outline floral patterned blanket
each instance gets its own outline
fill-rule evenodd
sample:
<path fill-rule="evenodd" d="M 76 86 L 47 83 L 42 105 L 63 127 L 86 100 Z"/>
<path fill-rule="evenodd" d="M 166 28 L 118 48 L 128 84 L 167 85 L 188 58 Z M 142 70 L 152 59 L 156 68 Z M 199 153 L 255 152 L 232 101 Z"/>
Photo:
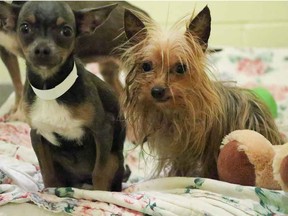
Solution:
<path fill-rule="evenodd" d="M 132 172 L 128 182 L 123 185 L 123 192 L 88 191 L 72 188 L 48 188 L 44 189 L 37 159 L 31 145 L 29 134 L 30 128 L 24 123 L 18 122 L 6 123 L 0 119 L 0 207 L 8 203 L 17 203 L 30 202 L 51 212 L 64 212 L 71 215 L 126 215 L 159 215 L 163 216 L 212 215 L 288 215 L 288 193 L 281 191 L 269 190 L 261 188 L 236 185 L 209 179 L 177 177 L 153 179 L 149 180 L 150 163 L 151 159 L 142 151 L 132 148 L 130 143 L 126 143 L 125 158 Z M 249 88 L 260 86 L 267 88 L 273 94 L 278 106 L 278 115 L 276 121 L 284 136 L 288 137 L 288 80 L 286 79 L 288 71 L 288 49 L 243 49 L 225 48 L 220 52 L 212 53 L 208 60 L 214 67 L 210 70 L 215 72 L 216 78 L 228 81 L 237 81 L 236 85 L 243 86 Z"/>
<path fill-rule="evenodd" d="M 287 138 L 288 132 L 288 81 L 287 77 L 288 69 L 288 48 L 269 49 L 267 48 L 237 48 L 226 47 L 222 51 L 211 54 L 209 59 L 210 69 L 218 79 L 226 81 L 233 81 L 236 85 L 247 88 L 263 87 L 271 92 L 278 105 L 278 115 L 276 119 L 279 128 Z"/>

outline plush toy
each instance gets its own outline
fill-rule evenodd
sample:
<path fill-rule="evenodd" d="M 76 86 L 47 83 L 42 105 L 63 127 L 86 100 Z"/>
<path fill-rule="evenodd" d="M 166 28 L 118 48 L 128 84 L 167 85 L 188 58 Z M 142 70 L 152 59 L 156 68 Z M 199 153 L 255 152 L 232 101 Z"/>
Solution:
<path fill-rule="evenodd" d="M 262 187 L 269 189 L 281 189 L 288 192 L 288 143 L 281 145 L 272 145 L 263 135 L 251 130 L 236 130 L 227 135 L 223 140 L 217 164 L 219 179 L 228 182 L 242 185 Z"/>

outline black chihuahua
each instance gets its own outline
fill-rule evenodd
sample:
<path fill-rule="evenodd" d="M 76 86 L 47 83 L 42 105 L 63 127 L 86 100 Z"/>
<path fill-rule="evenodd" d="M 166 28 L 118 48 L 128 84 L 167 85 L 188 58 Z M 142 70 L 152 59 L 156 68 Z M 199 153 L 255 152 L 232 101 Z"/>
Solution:
<path fill-rule="evenodd" d="M 127 41 L 126 37 L 123 30 L 124 18 L 124 10 L 128 9 L 142 13 L 148 16 L 148 14 L 134 5 L 124 1 L 65 1 L 73 10 L 77 11 L 86 8 L 96 8 L 117 3 L 117 7 L 112 11 L 108 19 L 94 32 L 90 34 L 82 34 L 76 38 L 76 42 L 74 52 L 77 57 L 85 64 L 93 62 L 98 62 L 100 67 L 100 71 L 105 81 L 111 85 L 118 95 L 122 92 L 123 88 L 118 77 L 121 65 L 119 52 L 115 52 L 115 48 Z M 16 38 L 15 25 L 14 23 L 15 19 L 13 8 L 11 12 L 7 13 L 6 6 L 7 2 L 0 1 L 0 56 L 7 68 L 12 79 L 16 97 L 15 103 L 14 107 L 10 110 L 7 120 L 17 120 L 26 121 L 25 117 L 23 114 L 21 101 L 23 89 L 17 57 L 25 57 Z M 21 7 L 27 2 L 23 1 L 12 1 L 12 4 L 19 9 Z"/>
<path fill-rule="evenodd" d="M 18 8 L 4 3 L 7 13 L 13 13 L 15 20 L 10 19 L 10 25 L 15 25 L 18 39 L 27 64 L 27 77 L 24 89 L 24 95 L 25 113 L 32 128 L 31 133 L 32 144 L 39 161 L 45 187 L 67 187 L 67 186 L 90 189 L 120 191 L 124 172 L 123 161 L 123 144 L 125 137 L 125 126 L 121 118 L 117 97 L 111 87 L 89 72 L 85 70 L 82 64 L 73 55 L 76 39 L 80 35 L 91 33 L 107 19 L 110 13 L 117 5 L 110 5 L 88 10 L 72 11 L 69 5 L 63 2 L 51 1 L 47 2 L 31 1 Z"/>

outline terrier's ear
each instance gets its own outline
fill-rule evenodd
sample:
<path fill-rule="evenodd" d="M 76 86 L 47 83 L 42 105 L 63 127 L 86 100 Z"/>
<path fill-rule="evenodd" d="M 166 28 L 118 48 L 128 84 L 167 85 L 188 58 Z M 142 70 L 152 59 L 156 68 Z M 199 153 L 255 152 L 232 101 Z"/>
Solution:
<path fill-rule="evenodd" d="M 78 35 L 85 34 L 91 34 L 108 19 L 110 14 L 117 5 L 118 4 L 112 4 L 106 6 L 90 9 L 83 9 L 78 11 L 74 11 L 74 13 L 76 21 L 76 26 Z"/>
<path fill-rule="evenodd" d="M 199 42 L 201 45 L 204 51 L 205 51 L 208 45 L 208 40 L 210 35 L 211 25 L 211 18 L 210 11 L 207 5 L 190 23 L 187 29 L 187 32 L 191 33 L 191 34 L 196 36 L 199 40 Z"/>
<path fill-rule="evenodd" d="M 14 31 L 16 27 L 16 24 L 18 16 L 19 13 L 22 5 L 18 5 L 9 3 L 2 1 L 0 1 L 0 31 Z"/>
<path fill-rule="evenodd" d="M 124 28 L 126 36 L 131 42 L 137 43 L 141 41 L 146 37 L 147 31 L 143 22 L 133 13 L 130 10 L 126 9 L 125 8 L 124 17 Z"/>

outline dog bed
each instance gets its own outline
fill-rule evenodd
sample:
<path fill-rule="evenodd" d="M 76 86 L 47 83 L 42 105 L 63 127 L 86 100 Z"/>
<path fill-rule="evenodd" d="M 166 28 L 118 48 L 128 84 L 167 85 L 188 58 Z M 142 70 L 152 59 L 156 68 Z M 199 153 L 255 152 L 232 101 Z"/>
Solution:
<path fill-rule="evenodd" d="M 123 192 L 86 191 L 74 188 L 44 188 L 38 162 L 31 145 L 29 134 L 30 129 L 27 124 L 20 122 L 5 123 L 2 118 L 0 122 L 0 215 L 8 215 L 9 211 L 15 213 L 9 215 L 25 215 L 23 204 L 29 204 L 35 208 L 26 215 L 41 215 L 33 212 L 42 209 L 42 215 L 58 213 L 74 215 L 134 215 L 165 215 L 169 216 L 192 215 L 288 215 L 288 193 L 281 191 L 269 190 L 262 188 L 242 186 L 209 179 L 186 177 L 177 177 L 150 179 L 150 171 L 153 165 L 153 157 L 146 152 L 134 147 L 131 143 L 125 142 L 125 161 L 132 172 L 128 182 L 123 185 Z M 216 78 L 226 81 L 238 81 L 232 84 L 249 88 L 258 87 L 264 87 L 271 92 L 278 105 L 278 113 L 276 122 L 284 137 L 288 137 L 288 82 L 286 78 L 288 71 L 288 49 L 239 49 L 227 47 L 220 51 L 210 55 L 209 60 L 213 66 L 212 70 Z M 6 207 L 13 205 L 12 209 Z"/>

